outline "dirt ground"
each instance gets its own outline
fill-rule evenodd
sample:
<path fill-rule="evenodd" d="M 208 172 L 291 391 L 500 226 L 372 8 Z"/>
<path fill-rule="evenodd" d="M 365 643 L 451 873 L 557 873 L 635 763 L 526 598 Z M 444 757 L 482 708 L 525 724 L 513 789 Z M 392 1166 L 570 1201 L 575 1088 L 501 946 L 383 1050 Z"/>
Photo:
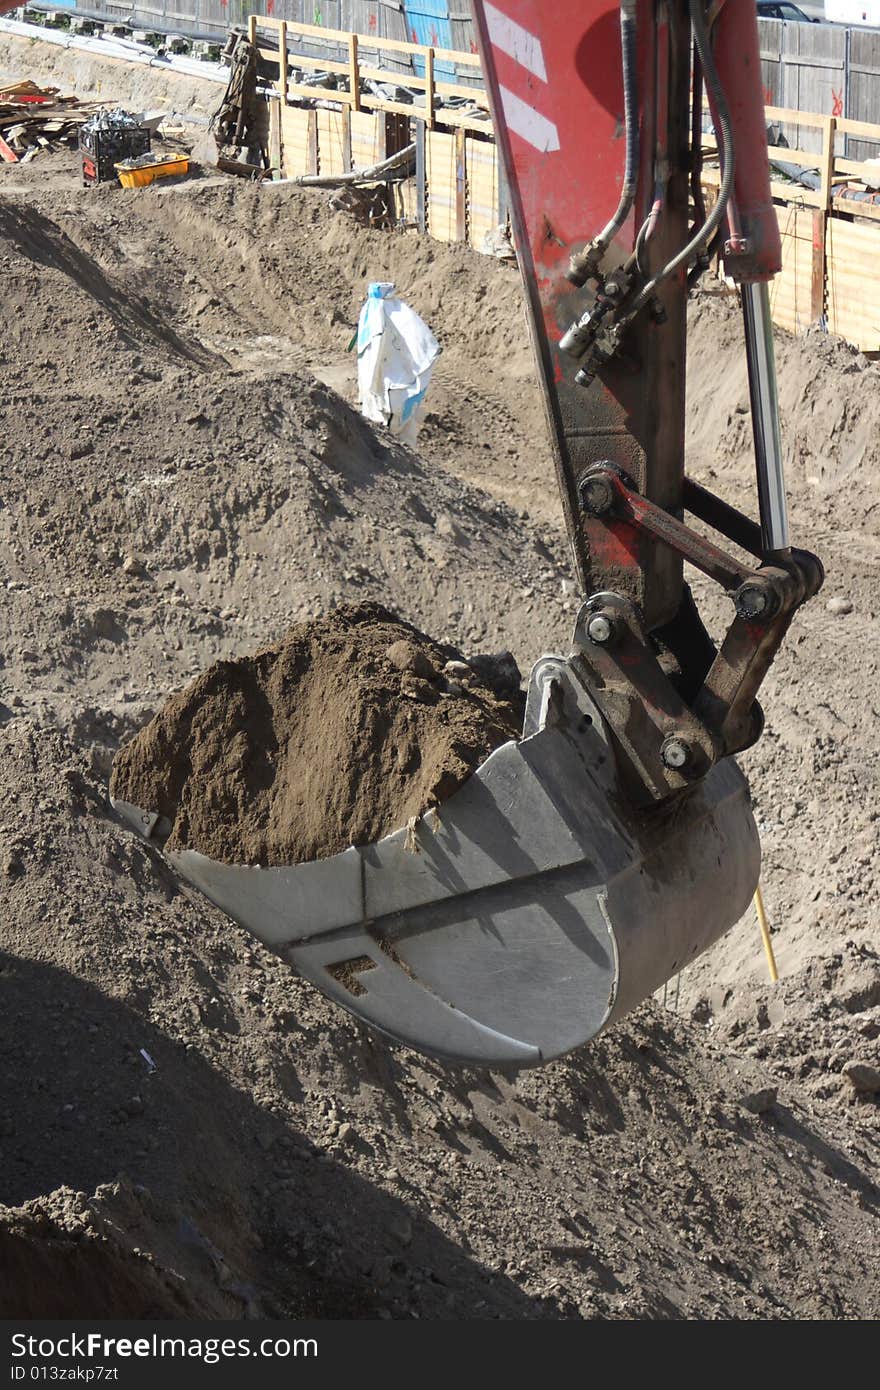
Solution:
<path fill-rule="evenodd" d="M 819 334 L 778 344 L 794 535 L 827 562 L 827 589 L 802 615 L 766 686 L 767 735 L 747 759 L 765 852 L 764 882 L 782 980 L 769 988 L 755 922 L 749 916 L 667 993 L 584 1052 L 518 1078 L 444 1068 L 389 1046 L 343 1015 L 186 886 L 111 813 L 106 786 L 113 753 L 177 690 L 216 659 L 251 653 L 297 622 L 348 601 L 377 600 L 464 654 L 510 648 L 524 671 L 540 651 L 564 648 L 576 608 L 515 271 L 459 248 L 359 229 L 316 194 L 209 179 L 134 192 L 79 189 L 73 155 L 0 170 L 0 277 L 4 411 L 0 567 L 6 593 L 0 660 L 0 895 L 0 1305 L 6 1315 L 343 1315 L 390 1318 L 869 1317 L 878 1313 L 878 1102 L 864 1078 L 878 1062 L 880 962 L 876 953 L 878 756 L 876 483 L 880 472 L 880 369 Z M 443 343 L 418 456 L 357 417 L 349 340 L 368 279 L 393 279 Z M 719 293 L 694 302 L 688 450 L 693 473 L 753 510 L 745 379 L 732 306 Z M 697 586 L 719 624 L 724 607 Z"/>

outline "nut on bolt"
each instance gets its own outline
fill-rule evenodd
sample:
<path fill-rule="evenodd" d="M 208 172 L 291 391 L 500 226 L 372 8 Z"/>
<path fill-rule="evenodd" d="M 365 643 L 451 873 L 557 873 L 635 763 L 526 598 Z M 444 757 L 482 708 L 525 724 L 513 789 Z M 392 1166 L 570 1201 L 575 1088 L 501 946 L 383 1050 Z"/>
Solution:
<path fill-rule="evenodd" d="M 681 771 L 688 767 L 692 758 L 692 750 L 690 744 L 682 738 L 675 736 L 669 736 L 663 742 L 660 750 L 661 760 L 667 769 L 675 771 Z"/>
<path fill-rule="evenodd" d="M 765 583 L 759 581 L 747 580 L 738 588 L 733 596 L 734 605 L 738 616 L 747 621 L 766 620 L 773 616 L 777 607 L 776 596 L 773 590 Z"/>
<path fill-rule="evenodd" d="M 614 502 L 614 489 L 608 478 L 602 474 L 597 474 L 592 476 L 588 474 L 581 481 L 579 485 L 579 492 L 582 508 L 589 514 L 599 516 L 610 510 Z"/>
<path fill-rule="evenodd" d="M 591 615 L 586 624 L 586 631 L 590 641 L 597 645 L 607 645 L 613 641 L 616 635 L 616 626 L 614 618 L 606 613 L 601 611 Z"/>

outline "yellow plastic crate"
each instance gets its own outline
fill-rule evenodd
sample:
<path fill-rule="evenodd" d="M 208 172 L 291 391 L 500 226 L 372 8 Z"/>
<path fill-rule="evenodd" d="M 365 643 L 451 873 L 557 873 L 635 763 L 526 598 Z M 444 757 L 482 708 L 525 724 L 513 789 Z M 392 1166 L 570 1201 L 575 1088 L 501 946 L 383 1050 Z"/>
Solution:
<path fill-rule="evenodd" d="M 186 174 L 189 170 L 189 157 L 184 155 L 158 155 L 150 164 L 136 163 L 132 160 L 122 161 L 114 166 L 123 187 L 130 188 L 142 187 L 151 184 L 155 179 L 176 175 Z"/>

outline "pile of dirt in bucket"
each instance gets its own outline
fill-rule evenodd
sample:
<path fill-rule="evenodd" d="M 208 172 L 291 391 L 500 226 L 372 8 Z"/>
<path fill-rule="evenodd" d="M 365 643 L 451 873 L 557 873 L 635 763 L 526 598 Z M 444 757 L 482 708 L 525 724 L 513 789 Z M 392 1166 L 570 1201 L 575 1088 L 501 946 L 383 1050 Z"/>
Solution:
<path fill-rule="evenodd" d="M 517 735 L 522 722 L 517 700 L 500 698 L 454 650 L 442 647 L 374 602 L 345 606 L 320 619 L 295 626 L 279 642 L 247 658 L 219 661 L 176 697 L 117 755 L 111 787 L 112 797 L 158 813 L 173 823 L 168 848 L 194 848 L 220 861 L 235 863 L 291 864 L 329 856 L 354 844 L 372 843 L 448 798 L 493 749 Z"/>

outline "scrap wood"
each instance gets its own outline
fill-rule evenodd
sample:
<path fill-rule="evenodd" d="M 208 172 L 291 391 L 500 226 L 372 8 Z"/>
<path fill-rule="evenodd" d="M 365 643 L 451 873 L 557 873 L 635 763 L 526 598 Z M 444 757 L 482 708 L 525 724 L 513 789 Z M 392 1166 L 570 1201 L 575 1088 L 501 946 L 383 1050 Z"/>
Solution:
<path fill-rule="evenodd" d="M 271 170 L 237 160 L 217 155 L 216 166 L 219 171 L 246 178 L 256 182 L 271 179 Z"/>
<path fill-rule="evenodd" d="M 58 94 L 59 88 L 42 88 L 29 79 L 0 88 L 0 101 L 12 97 L 21 101 L 40 101 L 49 99 Z"/>
<path fill-rule="evenodd" d="M 6 163 L 14 163 L 18 162 L 18 156 L 6 143 L 4 139 L 0 135 L 0 156 Z"/>
<path fill-rule="evenodd" d="M 0 91 L 0 138 L 3 142 L 2 157 L 7 162 L 18 162 L 17 156 L 44 148 L 52 148 L 54 143 L 74 144 L 77 139 L 78 129 L 103 102 L 81 102 L 74 96 L 61 95 L 59 89 L 53 87 L 41 88 L 30 79 L 5 86 Z"/>

